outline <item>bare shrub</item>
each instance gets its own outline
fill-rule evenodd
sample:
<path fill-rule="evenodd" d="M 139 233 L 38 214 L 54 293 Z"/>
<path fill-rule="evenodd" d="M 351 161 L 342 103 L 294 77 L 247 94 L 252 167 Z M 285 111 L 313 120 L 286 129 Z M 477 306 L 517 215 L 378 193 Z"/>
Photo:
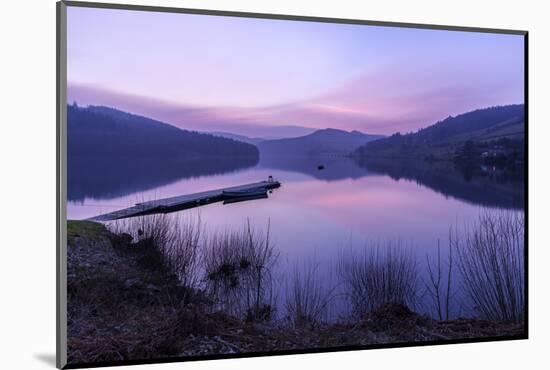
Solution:
<path fill-rule="evenodd" d="M 475 223 L 466 228 L 464 238 L 456 246 L 458 258 L 458 264 L 462 277 L 464 290 L 474 304 L 473 310 L 481 317 L 490 320 L 512 322 L 522 322 L 524 317 L 524 217 L 522 213 L 503 211 L 486 211 L 481 213 Z"/>
<path fill-rule="evenodd" d="M 204 256 L 205 284 L 207 293 L 214 298 L 217 308 L 236 316 L 244 318 L 250 321 L 257 320 L 270 320 L 273 313 L 273 285 L 272 270 L 278 258 L 278 254 L 270 240 L 270 225 L 268 221 L 266 234 L 257 231 L 252 228 L 248 219 L 242 231 L 228 231 L 213 234 L 210 238 Z"/>
<path fill-rule="evenodd" d="M 429 280 L 424 282 L 429 299 L 432 305 L 432 311 L 435 311 L 436 317 L 440 320 L 449 320 L 451 315 L 452 305 L 452 298 L 454 297 L 453 286 L 453 246 L 456 246 L 457 240 L 457 236 L 452 229 L 449 231 L 448 252 L 448 258 L 445 264 L 441 259 L 441 252 L 439 239 L 437 249 L 437 260 L 433 263 L 427 254 L 426 257 L 428 276 Z"/>
<path fill-rule="evenodd" d="M 338 262 L 338 273 L 345 294 L 351 302 L 352 314 L 360 317 L 385 304 L 392 303 L 399 303 L 412 307 L 416 304 L 417 286 L 417 269 L 416 262 L 411 253 L 402 248 L 399 242 L 395 243 L 389 242 L 384 245 L 376 244 L 367 247 L 359 253 L 350 252 L 341 256 Z"/>
<path fill-rule="evenodd" d="M 286 299 L 285 306 L 288 320 L 295 327 L 315 327 L 324 320 L 327 320 L 328 311 L 328 307 L 334 296 L 334 287 L 327 287 L 323 282 L 318 272 L 319 264 L 312 260 L 308 260 L 302 266 L 295 264 L 290 284 L 287 284 L 286 291 Z"/>

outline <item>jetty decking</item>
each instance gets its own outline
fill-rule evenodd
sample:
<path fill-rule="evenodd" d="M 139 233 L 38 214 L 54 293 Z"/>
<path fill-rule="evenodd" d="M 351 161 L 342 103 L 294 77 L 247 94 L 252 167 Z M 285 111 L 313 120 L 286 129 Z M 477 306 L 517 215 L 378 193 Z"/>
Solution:
<path fill-rule="evenodd" d="M 93 217 L 88 220 L 97 221 L 107 221 L 158 213 L 168 213 L 191 208 L 226 200 L 223 191 L 247 191 L 270 190 L 280 187 L 279 181 L 262 181 L 259 182 L 207 191 L 191 194 L 161 199 L 139 203 L 132 207 L 127 208 Z"/>

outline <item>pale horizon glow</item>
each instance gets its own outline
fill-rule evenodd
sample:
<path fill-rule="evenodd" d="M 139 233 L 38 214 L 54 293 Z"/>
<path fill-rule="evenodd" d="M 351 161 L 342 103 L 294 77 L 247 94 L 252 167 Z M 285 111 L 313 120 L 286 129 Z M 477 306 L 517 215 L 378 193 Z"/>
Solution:
<path fill-rule="evenodd" d="M 68 102 L 76 101 L 81 105 L 105 105 L 167 122 L 183 128 L 204 131 L 225 131 L 251 136 L 305 132 L 303 128 L 316 129 L 329 127 L 378 134 L 416 131 L 446 117 L 489 106 L 524 103 L 524 43 L 522 35 L 513 35 L 277 20 L 74 7 L 68 6 Z"/>

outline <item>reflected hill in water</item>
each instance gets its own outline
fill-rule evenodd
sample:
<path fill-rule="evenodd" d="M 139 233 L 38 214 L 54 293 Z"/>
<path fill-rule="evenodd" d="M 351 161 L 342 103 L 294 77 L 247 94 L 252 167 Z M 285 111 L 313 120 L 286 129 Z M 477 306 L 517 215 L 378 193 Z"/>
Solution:
<path fill-rule="evenodd" d="M 257 158 L 246 157 L 220 158 L 189 161 L 165 160 L 161 162 L 154 159 L 131 160 L 121 157 L 101 158 L 69 157 L 68 162 L 68 201 L 79 201 L 85 198 L 108 199 L 148 190 L 184 179 L 202 176 L 208 176 L 234 172 L 254 167 L 287 171 L 303 174 L 322 181 L 339 181 L 349 179 L 356 180 L 367 176 L 384 175 L 398 181 L 403 179 L 415 182 L 440 193 L 469 203 L 486 206 L 513 209 L 524 208 L 523 176 L 511 177 L 487 170 L 489 172 L 478 171 L 474 173 L 460 171 L 451 162 L 430 162 L 419 160 L 376 159 L 337 157 L 260 157 L 259 163 Z M 325 167 L 321 170 L 317 169 L 320 164 Z"/>
<path fill-rule="evenodd" d="M 355 162 L 346 157 L 338 156 L 321 156 L 317 157 L 305 156 L 265 156 L 261 153 L 258 167 L 263 168 L 287 171 L 299 173 L 307 175 L 319 180 L 328 181 L 335 181 L 347 179 L 358 179 L 369 175 L 368 171 L 361 167 Z M 320 170 L 318 166 L 322 165 L 324 168 Z"/>
<path fill-rule="evenodd" d="M 356 179 L 366 176 L 366 172 L 355 163 L 343 156 L 367 142 L 383 138 L 381 135 L 372 135 L 356 131 L 348 131 L 330 128 L 318 130 L 308 135 L 292 138 L 262 141 L 257 144 L 260 154 L 260 161 L 259 166 L 263 168 L 274 169 L 303 173 L 320 180 L 331 181 L 346 179 Z"/>
<path fill-rule="evenodd" d="M 433 162 L 418 160 L 382 159 L 361 157 L 355 159 L 356 164 L 369 173 L 376 173 L 388 176 L 397 181 L 404 179 L 414 181 L 423 186 L 428 187 L 441 194 L 474 204 L 486 206 L 513 209 L 520 209 L 524 207 L 525 198 L 524 193 L 524 181 L 522 172 L 512 176 L 487 168 L 481 168 L 475 171 L 467 170 L 460 170 L 450 162 L 445 161 Z"/>
<path fill-rule="evenodd" d="M 524 207 L 523 175 L 519 174 L 512 177 L 487 168 L 474 171 L 459 170 L 451 161 L 431 162 L 420 160 L 386 159 L 377 159 L 338 157 L 268 157 L 260 156 L 259 167 L 296 172 L 304 174 L 323 181 L 337 181 L 349 179 L 356 180 L 367 176 L 384 175 L 389 177 L 396 181 L 405 180 L 413 181 L 446 196 L 477 205 L 510 209 L 520 209 Z M 319 164 L 325 165 L 323 170 L 318 169 Z"/>
<path fill-rule="evenodd" d="M 150 158 L 149 159 L 120 157 L 82 157 L 74 156 L 68 158 L 68 201 L 81 201 L 86 198 L 105 199 L 111 199 L 130 194 L 149 190 L 188 178 L 215 175 L 233 172 L 252 167 L 258 163 L 258 157 L 248 157 L 206 158 L 199 160 L 183 160 Z"/>

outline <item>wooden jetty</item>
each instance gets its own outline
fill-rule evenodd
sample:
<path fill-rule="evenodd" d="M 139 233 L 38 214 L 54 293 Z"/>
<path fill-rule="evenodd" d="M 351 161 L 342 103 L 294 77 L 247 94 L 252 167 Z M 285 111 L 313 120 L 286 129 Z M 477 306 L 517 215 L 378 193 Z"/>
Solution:
<path fill-rule="evenodd" d="M 280 187 L 279 181 L 271 180 L 225 188 L 212 190 L 191 194 L 161 199 L 136 204 L 135 206 L 96 216 L 88 219 L 94 221 L 107 221 L 158 213 L 168 213 L 200 206 L 226 200 L 226 196 L 224 196 L 224 192 L 240 192 L 244 193 L 249 192 L 253 193 L 264 190 L 266 191 Z"/>

